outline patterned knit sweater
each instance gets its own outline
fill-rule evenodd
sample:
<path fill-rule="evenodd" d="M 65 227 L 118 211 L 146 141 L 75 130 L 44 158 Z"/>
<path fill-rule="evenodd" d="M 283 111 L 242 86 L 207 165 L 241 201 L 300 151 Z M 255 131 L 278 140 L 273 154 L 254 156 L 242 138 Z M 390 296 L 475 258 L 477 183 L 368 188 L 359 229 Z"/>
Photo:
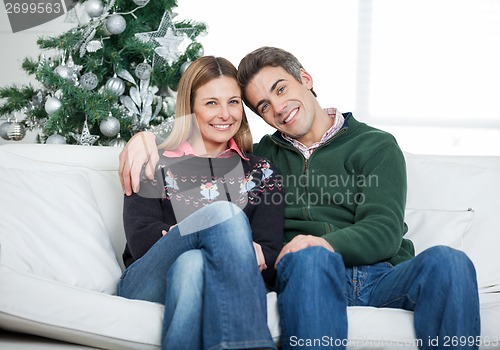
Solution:
<path fill-rule="evenodd" d="M 263 271 L 263 277 L 269 285 L 273 284 L 275 276 L 274 264 L 283 244 L 284 206 L 282 198 L 282 178 L 274 167 L 265 159 L 252 154 L 241 157 L 235 152 L 224 158 L 209 158 L 192 156 L 168 157 L 161 156 L 154 181 L 142 181 L 139 193 L 124 197 L 124 209 L 123 214 L 125 231 L 127 242 L 123 256 L 124 263 L 127 267 L 147 252 L 155 242 L 162 237 L 162 230 L 168 231 L 171 226 L 179 222 L 200 208 L 216 201 L 230 201 L 242 209 L 248 217 L 252 231 L 253 241 L 261 245 L 265 258 L 267 269 Z"/>

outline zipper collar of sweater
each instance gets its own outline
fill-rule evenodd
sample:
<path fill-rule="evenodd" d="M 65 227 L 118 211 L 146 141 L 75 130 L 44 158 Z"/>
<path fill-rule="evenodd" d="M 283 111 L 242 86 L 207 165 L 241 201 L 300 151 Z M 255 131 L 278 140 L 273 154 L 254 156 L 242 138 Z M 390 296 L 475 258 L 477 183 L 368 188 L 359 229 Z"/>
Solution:
<path fill-rule="evenodd" d="M 344 119 L 344 123 L 340 130 L 338 131 L 337 135 L 332 137 L 332 138 L 325 142 L 325 144 L 328 144 L 338 136 L 344 134 L 350 127 L 349 123 L 352 122 L 351 126 L 355 126 L 357 122 L 353 117 L 351 112 L 342 113 Z M 277 130 L 274 134 L 271 135 L 271 139 L 276 143 L 279 143 L 287 148 L 295 150 L 300 153 L 300 151 L 290 143 L 290 142 L 283 138 L 281 131 Z"/>

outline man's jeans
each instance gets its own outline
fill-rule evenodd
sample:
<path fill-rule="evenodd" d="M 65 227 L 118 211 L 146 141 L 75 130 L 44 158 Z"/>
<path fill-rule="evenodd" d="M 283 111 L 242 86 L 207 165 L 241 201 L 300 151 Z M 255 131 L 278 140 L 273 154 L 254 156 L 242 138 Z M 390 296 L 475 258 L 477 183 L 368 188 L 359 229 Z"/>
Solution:
<path fill-rule="evenodd" d="M 479 304 L 476 275 L 473 264 L 464 253 L 444 246 L 437 246 L 428 249 L 415 257 L 394 267 L 388 263 L 379 263 L 374 265 L 345 268 L 340 254 L 331 252 L 321 247 L 312 247 L 285 255 L 278 265 L 278 278 L 277 283 L 278 301 L 281 323 L 283 349 L 345 349 L 347 338 L 347 306 L 366 306 L 396 308 L 414 311 L 414 323 L 417 339 L 421 340 L 421 349 L 450 349 L 444 345 L 446 337 L 461 336 L 474 338 L 480 335 L 480 325 Z M 328 339 L 327 347 L 315 346 L 306 346 L 306 341 Z M 478 346 L 454 346 L 453 349 L 478 349 Z M 440 346 L 432 346 L 437 342 L 432 339 L 438 339 Z"/>
<path fill-rule="evenodd" d="M 122 275 L 118 288 L 118 295 L 128 298 L 145 300 L 165 304 L 165 310 L 162 334 L 162 349 L 219 349 L 276 348 L 271 338 L 267 324 L 266 289 L 256 262 L 252 241 L 250 226 L 246 215 L 236 206 L 227 202 L 215 202 L 195 212 L 172 229 L 164 236 L 141 258 L 128 267 Z"/>

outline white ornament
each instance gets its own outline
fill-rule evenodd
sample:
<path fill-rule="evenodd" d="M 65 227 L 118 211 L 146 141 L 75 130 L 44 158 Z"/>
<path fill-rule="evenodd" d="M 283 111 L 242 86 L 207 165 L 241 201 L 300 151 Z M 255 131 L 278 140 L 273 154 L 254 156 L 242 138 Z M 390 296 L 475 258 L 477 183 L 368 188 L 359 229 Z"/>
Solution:
<path fill-rule="evenodd" d="M 87 0 L 85 3 L 85 10 L 89 16 L 89 17 L 93 18 L 101 16 L 104 10 L 104 6 L 101 0 Z"/>
<path fill-rule="evenodd" d="M 19 141 L 23 139 L 24 138 L 26 134 L 26 130 L 25 126 L 21 123 L 17 122 L 11 122 L 7 131 L 7 135 L 9 140 L 15 141 Z"/>
<path fill-rule="evenodd" d="M 7 121 L 0 125 L 0 137 L 6 140 L 9 140 L 8 133 L 8 131 L 10 127 L 11 122 L 9 121 Z"/>
<path fill-rule="evenodd" d="M 82 134 L 77 134 L 71 133 L 71 136 L 76 140 L 79 145 L 87 146 L 91 146 L 92 145 L 96 142 L 99 137 L 98 135 L 91 135 L 88 127 L 87 120 L 85 120 L 82 132 Z"/>
<path fill-rule="evenodd" d="M 149 79 L 151 75 L 152 69 L 152 68 L 148 63 L 144 62 L 139 64 L 138 64 L 135 69 L 135 73 L 136 77 L 142 80 Z"/>
<path fill-rule="evenodd" d="M 121 138 L 119 134 L 118 134 L 117 138 L 114 139 L 110 141 L 109 146 L 116 147 L 123 147 L 125 146 L 127 142 L 122 138 Z"/>
<path fill-rule="evenodd" d="M 180 72 L 182 76 L 186 70 L 192 62 L 188 60 L 182 64 L 180 68 Z"/>
<path fill-rule="evenodd" d="M 61 101 L 58 98 L 54 97 L 48 97 L 46 101 L 44 106 L 46 111 L 48 115 L 51 115 L 57 112 L 61 109 L 62 105 Z"/>
<path fill-rule="evenodd" d="M 112 116 L 110 116 L 103 120 L 100 124 L 100 130 L 103 135 L 107 137 L 112 137 L 118 134 L 120 130 L 120 123 L 118 119 Z"/>
<path fill-rule="evenodd" d="M 121 34 L 126 28 L 126 22 L 123 16 L 122 16 L 118 14 L 112 14 L 106 21 L 106 28 L 110 34 Z"/>
<path fill-rule="evenodd" d="M 124 93 L 125 89 L 125 84 L 122 79 L 119 78 L 115 76 L 115 77 L 109 79 L 105 85 L 105 89 L 111 94 L 115 96 L 120 96 Z"/>
<path fill-rule="evenodd" d="M 146 5 L 148 4 L 150 0 L 133 0 L 133 1 L 137 6 L 141 6 L 141 7 Z"/>
<path fill-rule="evenodd" d="M 90 91 L 97 87 L 98 83 L 98 78 L 95 74 L 91 72 L 86 72 L 88 73 L 83 74 L 80 79 L 80 86 L 85 89 Z"/>
<path fill-rule="evenodd" d="M 56 133 L 54 134 L 53 134 L 47 138 L 45 143 L 48 144 L 66 144 L 66 138 Z"/>
<path fill-rule="evenodd" d="M 60 66 L 56 67 L 54 71 L 61 77 L 64 79 L 68 80 L 72 78 L 72 73 L 73 73 L 72 69 L 65 65 L 58 65 Z"/>
<path fill-rule="evenodd" d="M 135 35 L 138 40 L 148 43 L 150 42 L 155 43 L 156 47 L 155 50 L 155 54 L 153 58 L 153 67 L 156 64 L 162 64 L 165 62 L 170 65 L 180 57 L 181 55 L 179 48 L 181 44 L 186 38 L 185 33 L 185 29 L 176 29 L 172 21 L 171 15 L 167 10 L 163 16 L 159 26 L 157 30 L 152 32 L 136 33 Z"/>

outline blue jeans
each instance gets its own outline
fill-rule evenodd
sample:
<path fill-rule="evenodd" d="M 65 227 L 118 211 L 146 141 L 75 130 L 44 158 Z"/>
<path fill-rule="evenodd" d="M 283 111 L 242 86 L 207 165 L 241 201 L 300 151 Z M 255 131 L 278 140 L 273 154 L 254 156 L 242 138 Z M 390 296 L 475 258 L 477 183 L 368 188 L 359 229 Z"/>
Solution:
<path fill-rule="evenodd" d="M 394 267 L 388 263 L 379 263 L 374 265 L 345 268 L 340 254 L 331 252 L 321 247 L 312 247 L 293 253 L 286 254 L 278 265 L 277 275 L 278 308 L 280 313 L 283 349 L 345 349 L 345 341 L 347 337 L 347 306 L 365 306 L 397 308 L 413 311 L 416 336 L 421 342 L 420 349 L 450 349 L 443 344 L 449 337 L 458 336 L 475 337 L 480 335 L 479 302 L 476 275 L 473 264 L 464 253 L 445 246 L 437 246 L 428 249 L 412 259 L 399 264 Z M 325 339 L 329 340 L 326 347 L 301 346 L 303 339 Z M 478 349 L 478 346 L 455 346 L 454 349 Z"/>
<path fill-rule="evenodd" d="M 250 226 L 246 215 L 236 206 L 227 202 L 216 202 L 198 210 L 182 221 L 151 247 L 148 252 L 125 270 L 118 285 L 118 295 L 128 298 L 144 300 L 165 304 L 165 311 L 162 332 L 162 349 L 227 349 L 276 348 L 269 331 L 267 324 L 266 288 L 257 264 L 253 247 Z"/>

